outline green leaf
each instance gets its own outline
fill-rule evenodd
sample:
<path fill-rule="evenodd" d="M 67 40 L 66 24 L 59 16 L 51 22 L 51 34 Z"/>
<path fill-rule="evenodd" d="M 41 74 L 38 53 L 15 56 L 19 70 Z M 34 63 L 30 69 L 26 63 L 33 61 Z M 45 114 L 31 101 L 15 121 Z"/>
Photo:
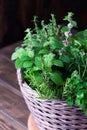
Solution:
<path fill-rule="evenodd" d="M 41 70 L 41 68 L 39 68 L 35 66 L 34 65 L 33 70 L 36 71 Z"/>
<path fill-rule="evenodd" d="M 42 43 L 39 41 L 35 39 L 36 40 L 32 40 L 32 43 L 33 47 L 41 48 L 42 47 Z"/>
<path fill-rule="evenodd" d="M 64 26 L 64 28 L 63 26 L 61 30 L 62 32 L 66 32 L 70 31 L 69 27 L 67 26 Z"/>
<path fill-rule="evenodd" d="M 81 103 L 79 102 L 82 101 L 78 99 L 80 98 L 76 98 L 75 102 L 79 107 Z"/>
<path fill-rule="evenodd" d="M 87 28 L 86 30 L 78 32 L 75 36 L 75 38 L 81 45 L 81 47 L 82 45 L 87 52 Z"/>
<path fill-rule="evenodd" d="M 68 20 L 68 16 L 64 16 L 66 17 L 62 20 Z"/>
<path fill-rule="evenodd" d="M 17 68 L 22 68 L 23 66 L 23 64 L 20 59 L 17 59 L 15 62 L 16 69 Z"/>
<path fill-rule="evenodd" d="M 43 43 L 45 44 L 43 46 L 45 47 L 51 44 L 49 43 L 51 42 L 47 41 Z"/>
<path fill-rule="evenodd" d="M 64 67 L 64 65 L 62 61 L 60 60 L 55 60 L 54 59 L 53 64 L 60 67 Z"/>
<path fill-rule="evenodd" d="M 24 40 L 24 44 L 26 45 L 30 44 L 30 40 L 29 39 L 25 39 L 27 40 Z"/>
<path fill-rule="evenodd" d="M 34 51 L 32 50 L 27 50 L 27 53 L 30 58 L 33 58 L 34 56 Z"/>
<path fill-rule="evenodd" d="M 57 49 L 55 48 L 59 49 L 63 47 L 63 45 L 61 41 L 57 39 L 53 41 L 51 41 L 51 48 L 53 49 Z"/>
<path fill-rule="evenodd" d="M 25 61 L 23 64 L 23 67 L 26 68 L 31 67 L 33 63 L 34 62 L 29 61 Z"/>
<path fill-rule="evenodd" d="M 46 46 L 50 45 L 51 48 L 54 49 L 58 48 L 59 49 L 63 47 L 62 41 L 56 38 L 51 36 L 50 38 L 49 36 L 49 41 L 46 42 L 45 45 Z"/>
<path fill-rule="evenodd" d="M 16 60 L 18 58 L 18 54 L 15 52 L 14 52 L 11 57 L 11 60 Z"/>
<path fill-rule="evenodd" d="M 87 104 L 84 108 L 85 115 L 87 116 Z"/>
<path fill-rule="evenodd" d="M 30 58 L 27 56 L 22 56 L 21 60 L 24 62 L 29 60 Z"/>
<path fill-rule="evenodd" d="M 35 57 L 35 64 L 37 68 L 42 69 L 43 68 L 42 59 L 39 57 Z"/>
<path fill-rule="evenodd" d="M 44 63 L 46 67 L 51 67 L 53 63 L 53 59 L 55 55 L 56 54 L 51 53 L 47 55 L 44 55 Z"/>
<path fill-rule="evenodd" d="M 38 84 L 39 85 L 42 83 L 43 79 L 43 77 L 41 73 L 37 72 L 35 72 L 34 75 L 34 77 L 36 81 Z M 39 86 L 38 85 L 38 87 L 39 87 Z"/>
<path fill-rule="evenodd" d="M 71 24 L 75 27 L 77 27 L 77 22 L 73 20 L 72 19 Z"/>
<path fill-rule="evenodd" d="M 75 38 L 78 38 L 76 39 L 80 38 L 86 40 L 87 40 L 87 29 L 83 30 L 85 31 L 80 31 L 75 34 Z"/>
<path fill-rule="evenodd" d="M 26 51 L 24 48 L 20 48 L 15 51 L 17 52 L 15 52 L 19 59 L 20 58 L 21 60 L 22 57 L 27 56 L 27 52 Z"/>
<path fill-rule="evenodd" d="M 60 57 L 60 61 L 61 60 L 66 63 L 70 63 L 70 60 L 69 56 L 65 55 L 61 55 Z"/>
<path fill-rule="evenodd" d="M 68 12 L 68 15 L 66 16 L 65 17 L 63 20 L 71 21 L 71 18 L 74 14 L 72 12 Z"/>
<path fill-rule="evenodd" d="M 46 54 L 50 51 L 46 49 L 41 49 L 43 50 L 40 50 L 38 54 Z"/>
<path fill-rule="evenodd" d="M 50 77 L 53 82 L 58 85 L 63 85 L 63 81 L 62 77 L 60 73 L 54 72 L 55 73 L 50 73 Z"/>
<path fill-rule="evenodd" d="M 72 100 L 68 100 L 68 105 L 71 106 L 73 105 L 73 101 Z"/>
<path fill-rule="evenodd" d="M 29 33 L 30 31 L 30 29 L 28 27 L 25 31 L 25 32 Z"/>
<path fill-rule="evenodd" d="M 82 99 L 84 96 L 84 92 L 80 90 L 77 94 L 77 98 Z"/>

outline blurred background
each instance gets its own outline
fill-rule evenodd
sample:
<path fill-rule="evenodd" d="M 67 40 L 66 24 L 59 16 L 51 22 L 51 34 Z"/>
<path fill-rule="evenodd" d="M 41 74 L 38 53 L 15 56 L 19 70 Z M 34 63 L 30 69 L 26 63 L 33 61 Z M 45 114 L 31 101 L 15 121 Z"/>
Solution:
<path fill-rule="evenodd" d="M 29 28 L 33 28 L 33 22 L 32 22 L 34 14 L 35 15 L 37 15 L 39 19 L 40 20 L 44 19 L 47 23 L 50 16 L 51 12 L 52 13 L 56 15 L 57 20 L 59 23 L 63 23 L 63 21 L 62 20 L 65 15 L 67 15 L 67 12 L 72 12 L 75 14 L 74 19 L 75 20 L 78 22 L 78 28 L 79 30 L 83 30 L 83 29 L 87 28 L 87 0 L 0 0 L 0 47 L 3 47 L 16 42 L 22 40 L 25 35 L 24 30 L 29 27 Z"/>

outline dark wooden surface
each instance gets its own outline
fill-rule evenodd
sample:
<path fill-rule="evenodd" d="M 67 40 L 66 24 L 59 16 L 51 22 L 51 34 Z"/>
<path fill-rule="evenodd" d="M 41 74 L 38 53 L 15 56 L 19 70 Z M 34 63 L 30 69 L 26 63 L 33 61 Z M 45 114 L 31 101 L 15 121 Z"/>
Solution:
<path fill-rule="evenodd" d="M 11 55 L 15 48 L 17 46 L 22 43 L 17 43 L 12 45 L 11 45 L 7 47 L 0 49 L 0 130 L 27 130 L 27 121 L 29 114 L 29 110 L 28 110 L 24 100 L 20 91 L 20 90 L 17 80 L 16 75 L 16 71 L 14 65 L 14 64 L 11 60 Z"/>

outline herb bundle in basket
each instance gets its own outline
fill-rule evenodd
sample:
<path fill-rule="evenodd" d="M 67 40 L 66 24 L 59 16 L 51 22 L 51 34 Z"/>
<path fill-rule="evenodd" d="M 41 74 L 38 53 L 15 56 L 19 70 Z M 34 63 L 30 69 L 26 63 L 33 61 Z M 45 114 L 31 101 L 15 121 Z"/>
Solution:
<path fill-rule="evenodd" d="M 67 107 L 70 106 L 75 106 L 79 108 L 85 112 L 86 115 L 87 113 L 87 29 L 86 29 L 82 31 L 77 31 L 73 35 L 73 28 L 77 28 L 77 22 L 72 19 L 73 13 L 69 12 L 67 16 L 65 16 L 64 20 L 66 21 L 67 25 L 58 25 L 55 17 L 52 13 L 50 20 L 48 24 L 45 24 L 44 20 L 41 21 L 41 27 L 38 27 L 38 20 L 36 16 L 34 18 L 34 22 L 35 28 L 32 30 L 28 28 L 26 31 L 27 34 L 24 38 L 23 45 L 22 43 L 21 47 L 17 47 L 15 51 L 12 55 L 12 59 L 13 61 L 14 59 L 16 68 L 21 70 L 21 72 L 23 79 L 20 84 L 24 81 L 30 86 L 29 91 L 30 93 L 30 89 L 31 89 L 36 93 L 35 95 L 29 93 L 32 96 L 33 95 L 33 98 L 31 97 L 31 102 L 33 100 L 35 96 L 38 101 L 57 101 L 66 101 L 68 105 Z M 27 95 L 25 95 L 25 99 L 29 101 L 30 99 L 28 99 Z M 87 127 L 87 121 L 86 123 L 86 129 Z M 28 86 L 27 88 L 27 93 L 28 91 Z M 29 106 L 32 104 L 30 102 Z M 41 112 L 43 111 L 41 107 Z M 41 106 L 41 103 L 38 105 Z M 33 108 L 29 107 L 29 109 Z M 55 107 L 55 102 L 54 105 Z M 34 107 L 33 110 L 34 112 Z M 35 111 L 34 114 L 35 116 Z"/>

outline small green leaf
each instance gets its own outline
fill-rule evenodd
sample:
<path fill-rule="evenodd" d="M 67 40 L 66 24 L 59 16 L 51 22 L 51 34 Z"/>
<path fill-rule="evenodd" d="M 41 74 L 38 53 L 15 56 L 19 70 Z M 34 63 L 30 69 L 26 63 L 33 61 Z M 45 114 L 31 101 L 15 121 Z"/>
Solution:
<path fill-rule="evenodd" d="M 64 16 L 66 17 L 62 20 L 68 20 L 68 16 Z"/>
<path fill-rule="evenodd" d="M 47 41 L 43 43 L 45 44 L 43 46 L 45 47 L 51 44 L 49 43 L 51 42 Z"/>
<path fill-rule="evenodd" d="M 58 40 L 54 40 L 53 43 L 51 40 L 51 48 L 53 49 L 57 49 L 55 48 L 59 49 L 63 47 L 63 45 L 61 41 L 57 39 Z"/>
<path fill-rule="evenodd" d="M 84 111 L 86 116 L 87 116 L 87 109 L 85 107 Z"/>
<path fill-rule="evenodd" d="M 69 106 L 72 106 L 73 105 L 73 101 L 71 100 L 69 100 L 68 103 Z"/>
<path fill-rule="evenodd" d="M 41 70 L 41 69 L 35 66 L 34 65 L 33 70 L 36 71 Z"/>
<path fill-rule="evenodd" d="M 40 72 L 35 72 L 34 75 L 34 77 L 38 84 L 40 83 L 40 85 L 43 80 L 43 78 L 42 74 L 38 73 Z M 38 85 L 38 87 L 39 87 L 39 86 Z"/>
<path fill-rule="evenodd" d="M 58 85 L 63 85 L 63 81 L 62 77 L 60 73 L 54 72 L 55 73 L 50 73 L 50 77 L 53 82 Z"/>
<path fill-rule="evenodd" d="M 64 67 L 64 65 L 62 61 L 60 60 L 55 60 L 54 59 L 53 64 L 60 67 Z"/>
<path fill-rule="evenodd" d="M 16 50 L 16 54 L 19 56 L 17 57 L 21 59 L 21 57 L 27 56 L 27 53 L 25 49 L 24 48 L 20 48 Z"/>
<path fill-rule="evenodd" d="M 49 51 L 50 50 L 44 49 L 43 49 L 39 51 L 39 54 L 47 54 Z"/>
<path fill-rule="evenodd" d="M 14 52 L 11 57 L 11 60 L 16 60 L 18 58 L 18 54 L 15 52 Z"/>
<path fill-rule="evenodd" d="M 81 99 L 80 101 L 77 97 L 75 101 L 75 102 L 79 107 L 81 103 L 80 104 Z"/>
<path fill-rule="evenodd" d="M 29 38 L 28 40 L 27 38 L 24 42 L 25 45 L 28 45 L 30 42 Z"/>
<path fill-rule="evenodd" d="M 39 57 L 35 57 L 35 64 L 37 68 L 42 69 L 43 68 L 42 59 Z"/>
<path fill-rule="evenodd" d="M 36 40 L 32 40 L 32 43 L 33 47 L 41 48 L 42 46 L 43 45 L 39 42 L 41 41 L 39 41 L 35 39 Z"/>
<path fill-rule="evenodd" d="M 16 69 L 17 68 L 22 68 L 23 66 L 23 64 L 20 59 L 17 59 L 15 62 Z"/>
<path fill-rule="evenodd" d="M 60 57 L 60 61 L 61 60 L 66 63 L 70 63 L 70 60 L 69 56 L 65 55 L 61 55 Z"/>
<path fill-rule="evenodd" d="M 31 58 L 35 57 L 34 56 L 34 51 L 32 50 L 27 50 L 28 56 Z"/>
<path fill-rule="evenodd" d="M 27 56 L 22 56 L 21 60 L 24 62 L 29 60 L 30 58 Z"/>
<path fill-rule="evenodd" d="M 30 29 L 28 28 L 24 31 L 28 33 L 29 33 Z"/>
<path fill-rule="evenodd" d="M 73 20 L 72 19 L 71 24 L 75 27 L 77 27 L 77 22 Z"/>
<path fill-rule="evenodd" d="M 23 67 L 26 68 L 31 67 L 33 63 L 34 62 L 29 61 L 25 61 L 23 64 Z"/>
<path fill-rule="evenodd" d="M 46 67 L 51 67 L 53 63 L 53 59 L 55 55 L 56 54 L 51 53 L 47 55 L 44 55 L 44 63 Z"/>
<path fill-rule="evenodd" d="M 70 30 L 68 26 L 63 26 L 65 27 L 62 27 L 61 31 L 64 32 L 69 32 Z"/>
<path fill-rule="evenodd" d="M 65 17 L 63 20 L 71 21 L 71 17 L 75 14 L 71 12 L 68 12 L 68 15 L 66 16 Z"/>
<path fill-rule="evenodd" d="M 82 99 L 84 96 L 84 92 L 80 90 L 77 94 L 77 98 Z"/>

